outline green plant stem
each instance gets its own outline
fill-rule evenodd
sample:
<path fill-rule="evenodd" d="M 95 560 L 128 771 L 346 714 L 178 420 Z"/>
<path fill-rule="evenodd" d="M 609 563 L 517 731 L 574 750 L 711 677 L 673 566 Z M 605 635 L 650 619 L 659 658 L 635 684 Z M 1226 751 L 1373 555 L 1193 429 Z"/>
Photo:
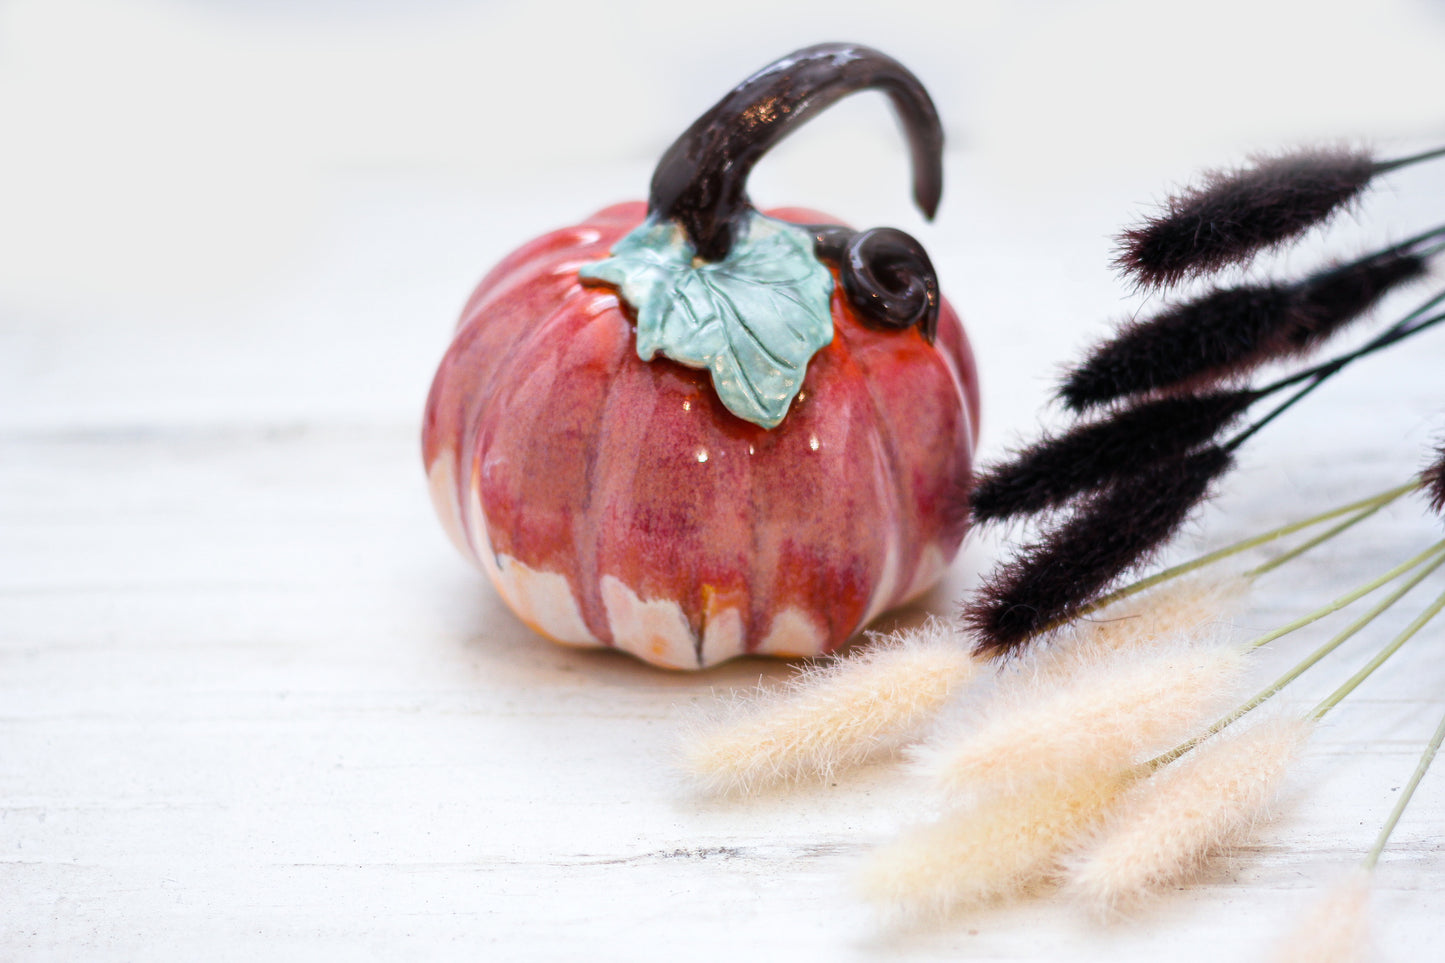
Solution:
<path fill-rule="evenodd" d="M 1392 593 L 1249 700 L 1216 722 L 1203 732 L 1146 763 L 1147 769 L 1156 769 L 1180 757 L 1208 738 L 1218 733 L 1270 699 L 1396 603 L 1433 572 L 1445 564 L 1445 541 L 1434 547 L 1435 557 L 1422 569 Z M 1246 649 L 1254 649 L 1282 635 L 1276 630 L 1246 645 Z M 1418 556 L 1412 561 L 1417 567 L 1424 561 Z M 1298 619 L 1296 628 L 1309 623 Z M 1404 573 L 1397 567 L 1396 576 Z"/>
<path fill-rule="evenodd" d="M 1306 718 L 1318 721 L 1334 708 L 1398 650 L 1445 607 L 1445 593 L 1441 593 L 1432 604 L 1423 611 L 1398 635 L 1368 663 L 1311 711 Z"/>
<path fill-rule="evenodd" d="M 1095 612 L 1113 603 L 1170 580 L 1193 572 L 1219 561 L 1321 523 L 1377 506 L 1382 507 L 1421 486 L 1419 478 L 1375 495 L 1275 528 L 1174 566 L 1125 586 L 1101 597 L 1080 610 L 1075 618 Z M 1318 545 L 1317 540 L 1308 547 Z"/>
<path fill-rule="evenodd" d="M 1260 647 L 1342 609 L 1430 559 L 1445 550 L 1445 541 L 1441 541 L 1376 578 L 1359 586 L 1320 608 L 1257 638 L 1247 645 L 1251 649 Z"/>
<path fill-rule="evenodd" d="M 1424 751 L 1410 780 L 1404 788 L 1396 802 L 1372 848 L 1361 865 L 1367 870 L 1373 870 L 1394 829 L 1420 783 L 1429 769 L 1437 753 L 1445 739 L 1445 716 L 1443 716 L 1430 742 Z"/>
<path fill-rule="evenodd" d="M 1390 501 L 1377 501 L 1377 502 L 1289 551 L 1244 573 L 1245 578 L 1252 579 L 1269 572 L 1279 567 L 1372 516 L 1387 506 Z"/>

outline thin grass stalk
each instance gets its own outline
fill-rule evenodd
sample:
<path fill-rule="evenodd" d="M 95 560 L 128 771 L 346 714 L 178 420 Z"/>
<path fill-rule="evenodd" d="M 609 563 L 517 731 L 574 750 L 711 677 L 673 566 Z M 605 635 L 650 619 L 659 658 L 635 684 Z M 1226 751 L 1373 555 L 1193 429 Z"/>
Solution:
<path fill-rule="evenodd" d="M 1445 301 L 1445 290 L 1441 290 L 1361 346 L 1303 370 L 1281 378 L 1259 389 L 1261 395 L 1271 394 L 1307 380 L 1331 375 L 1357 360 L 1390 346 L 1421 331 L 1434 326 L 1445 320 L 1445 313 L 1424 317 L 1427 313 Z"/>
<path fill-rule="evenodd" d="M 1399 821 L 1419 785 L 1430 768 L 1438 752 L 1445 740 L 1445 716 L 1442 716 L 1440 723 L 1423 753 L 1409 781 L 1400 794 L 1374 844 L 1362 863 L 1364 869 L 1373 870 Z"/>
<path fill-rule="evenodd" d="M 1400 587 L 1328 641 L 1320 646 L 1284 674 L 1239 707 L 1213 724 L 1197 736 L 1146 763 L 1147 768 L 1156 769 L 1182 756 L 1203 741 L 1220 732 L 1269 700 L 1391 607 L 1445 562 L 1445 550 Z M 1246 645 L 1246 649 L 1255 649 L 1281 636 L 1270 632 Z"/>
<path fill-rule="evenodd" d="M 1444 540 L 1389 570 L 1385 573 L 1359 586 L 1322 607 L 1263 635 L 1251 643 L 1251 647 L 1257 648 L 1293 632 L 1342 609 L 1430 559 L 1445 549 Z"/>
<path fill-rule="evenodd" d="M 1334 692 L 1321 701 L 1310 713 L 1308 718 L 1316 721 L 1322 718 L 1369 677 L 1445 607 L 1445 593 L 1441 593 L 1433 603 L 1423 611 L 1387 646 Z"/>
<path fill-rule="evenodd" d="M 1385 508 L 1390 502 L 1378 502 L 1282 554 L 1245 572 L 1243 577 L 1251 580 L 1278 568 L 1369 518 Z"/>
<path fill-rule="evenodd" d="M 1333 519 L 1377 505 L 1383 506 L 1419 488 L 1422 483 L 1418 478 L 1377 494 L 1258 534 L 1196 557 L 1124 586 L 1087 605 L 1078 612 L 1079 617 L 1096 612 L 1108 605 L 1172 579 L 1192 573 L 1207 566 Z"/>

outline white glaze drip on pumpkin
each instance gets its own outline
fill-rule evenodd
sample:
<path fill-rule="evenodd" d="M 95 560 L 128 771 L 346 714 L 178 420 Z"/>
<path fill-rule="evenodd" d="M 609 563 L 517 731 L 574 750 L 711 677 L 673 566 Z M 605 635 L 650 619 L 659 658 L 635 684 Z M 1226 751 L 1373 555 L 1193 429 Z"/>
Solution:
<path fill-rule="evenodd" d="M 535 569 L 508 555 L 497 556 L 492 547 L 485 514 L 481 508 L 478 485 L 474 483 L 468 487 L 468 532 L 470 544 L 463 552 L 479 564 L 505 602 L 522 621 L 535 631 L 560 643 L 597 648 L 603 644 L 587 628 L 569 580 L 563 574 Z"/>
<path fill-rule="evenodd" d="M 755 650 L 756 653 L 785 657 L 812 657 L 824 651 L 827 639 L 827 634 L 818 627 L 815 620 L 799 608 L 790 606 L 774 616 L 767 634 Z"/>
<path fill-rule="evenodd" d="M 463 555 L 471 555 L 471 550 L 462 529 L 458 499 L 459 490 L 456 481 L 456 455 L 454 449 L 443 448 L 428 469 L 429 490 L 433 504 L 448 537 Z"/>
<path fill-rule="evenodd" d="M 923 547 L 915 571 L 914 578 L 907 590 L 897 600 L 898 605 L 914 599 L 933 587 L 942 577 L 949 563 L 942 549 L 935 543 L 929 543 Z"/>
<path fill-rule="evenodd" d="M 890 528 L 888 534 L 888 539 L 883 568 L 879 576 L 877 586 L 861 624 L 866 625 L 885 611 L 898 603 L 900 572 L 898 537 L 896 531 Z"/>
<path fill-rule="evenodd" d="M 738 609 L 729 607 L 715 612 L 710 609 L 706 612 L 707 621 L 703 634 L 700 658 L 700 666 L 705 667 L 717 664 L 745 653 L 744 625 L 742 615 Z"/>
<path fill-rule="evenodd" d="M 697 668 L 701 666 L 694 635 L 680 605 L 669 599 L 643 600 L 618 578 L 607 574 L 600 579 L 600 589 L 615 647 L 655 664 L 670 668 Z"/>
<path fill-rule="evenodd" d="M 587 628 L 568 579 L 562 574 L 533 569 L 508 555 L 499 556 L 495 582 L 499 591 L 520 619 L 536 631 L 554 640 L 565 644 L 596 647 L 602 644 Z"/>

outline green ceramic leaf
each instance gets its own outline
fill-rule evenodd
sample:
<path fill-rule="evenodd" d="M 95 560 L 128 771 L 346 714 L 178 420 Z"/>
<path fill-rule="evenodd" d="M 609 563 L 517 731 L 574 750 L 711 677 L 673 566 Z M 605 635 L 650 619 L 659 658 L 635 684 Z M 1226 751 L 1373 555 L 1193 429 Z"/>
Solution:
<path fill-rule="evenodd" d="M 813 255 L 813 234 L 806 229 L 753 212 L 727 257 L 717 262 L 695 261 L 693 248 L 680 227 L 670 220 L 649 219 L 614 245 L 608 258 L 580 269 L 581 276 L 615 285 L 637 314 L 637 353 L 646 362 L 659 353 L 681 364 L 710 371 L 714 387 L 724 405 L 737 416 L 769 429 L 779 424 L 802 385 L 808 360 L 833 339 L 830 304 L 833 282 L 830 271 Z"/>

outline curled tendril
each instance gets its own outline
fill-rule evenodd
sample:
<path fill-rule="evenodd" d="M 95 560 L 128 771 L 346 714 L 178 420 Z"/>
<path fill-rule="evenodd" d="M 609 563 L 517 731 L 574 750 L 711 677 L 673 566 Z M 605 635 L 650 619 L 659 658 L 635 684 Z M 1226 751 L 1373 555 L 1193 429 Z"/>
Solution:
<path fill-rule="evenodd" d="M 930 344 L 934 341 L 938 327 L 939 297 L 936 272 L 922 244 L 905 232 L 892 228 L 877 228 L 859 232 L 837 225 L 814 226 L 816 255 L 837 266 L 844 292 L 850 304 L 863 320 L 880 327 L 903 329 L 917 325 Z"/>

